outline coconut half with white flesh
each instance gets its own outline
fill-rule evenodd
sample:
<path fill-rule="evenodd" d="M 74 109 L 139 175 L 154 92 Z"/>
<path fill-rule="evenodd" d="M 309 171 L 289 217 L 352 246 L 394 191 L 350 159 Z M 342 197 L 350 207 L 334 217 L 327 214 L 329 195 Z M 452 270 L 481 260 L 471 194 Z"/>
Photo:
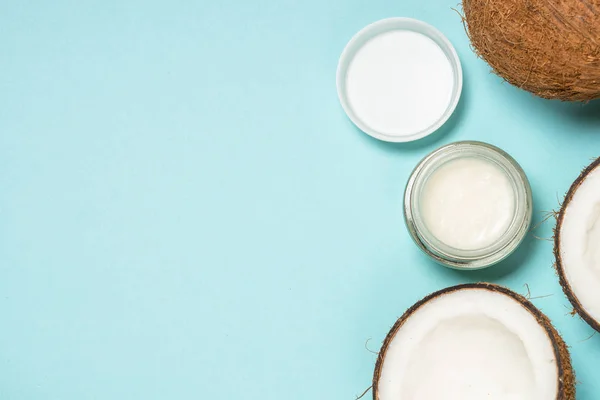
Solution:
<path fill-rule="evenodd" d="M 554 238 L 554 250 L 556 261 L 556 267 L 562 288 L 575 310 L 591 327 L 600 333 L 600 157 L 586 168 L 570 187 L 558 215 Z"/>
<path fill-rule="evenodd" d="M 484 283 L 454 286 L 429 295 L 411 307 L 395 324 L 385 339 L 376 364 L 373 380 L 373 399 L 380 400 L 575 400 L 574 376 L 567 347 L 546 316 L 524 297 L 500 286 Z"/>

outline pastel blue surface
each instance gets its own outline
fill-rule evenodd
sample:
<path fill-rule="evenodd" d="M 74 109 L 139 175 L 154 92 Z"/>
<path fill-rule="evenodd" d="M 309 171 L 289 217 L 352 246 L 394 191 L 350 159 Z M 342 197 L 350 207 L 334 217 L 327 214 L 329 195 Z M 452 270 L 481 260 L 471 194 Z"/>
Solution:
<path fill-rule="evenodd" d="M 525 294 L 527 283 L 533 296 L 553 295 L 533 300 L 552 319 L 570 345 L 578 381 L 578 399 L 595 400 L 600 392 L 600 337 L 577 318 L 569 316 L 570 307 L 555 278 L 551 242 L 533 239 L 551 237 L 552 221 L 539 225 L 516 254 L 494 269 L 473 273 L 450 271 L 427 260 L 412 243 L 404 226 L 401 210 L 403 188 L 412 168 L 426 153 L 448 142 L 465 139 L 484 140 L 505 149 L 521 163 L 533 184 L 536 224 L 540 223 L 581 170 L 600 150 L 600 104 L 582 106 L 543 101 L 500 81 L 473 52 L 454 8 L 458 0 L 137 1 L 133 0 L 51 1 L 3 0 L 0 17 L 0 400 L 170 399 L 352 399 L 369 386 L 375 358 L 364 346 L 376 351 L 393 322 L 409 306 L 428 293 L 453 284 L 483 280 L 499 283 Z M 339 105 L 334 84 L 338 56 L 352 35 L 370 22 L 393 15 L 419 18 L 439 28 L 454 44 L 463 63 L 465 83 L 460 106 L 450 122 L 434 136 L 406 146 L 379 142 L 354 129 Z"/>

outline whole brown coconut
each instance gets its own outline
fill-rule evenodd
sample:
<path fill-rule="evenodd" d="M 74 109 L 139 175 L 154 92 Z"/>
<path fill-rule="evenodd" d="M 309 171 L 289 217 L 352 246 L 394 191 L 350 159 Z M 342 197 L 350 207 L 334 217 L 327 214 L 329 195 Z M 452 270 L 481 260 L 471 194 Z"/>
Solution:
<path fill-rule="evenodd" d="M 463 0 L 463 6 L 467 31 L 476 53 L 486 61 L 498 75 L 510 83 L 543 98 L 571 101 L 587 101 L 600 98 L 600 0 Z"/>

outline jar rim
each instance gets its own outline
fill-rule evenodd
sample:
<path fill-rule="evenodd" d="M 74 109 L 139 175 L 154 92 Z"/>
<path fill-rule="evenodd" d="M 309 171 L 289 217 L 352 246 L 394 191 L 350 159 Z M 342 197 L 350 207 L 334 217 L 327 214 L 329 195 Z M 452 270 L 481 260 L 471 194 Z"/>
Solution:
<path fill-rule="evenodd" d="M 513 252 L 521 243 L 530 227 L 532 216 L 532 194 L 528 179 L 520 165 L 509 154 L 497 147 L 487 143 L 475 141 L 461 141 L 451 143 L 433 151 L 422 159 L 412 172 L 405 189 L 404 204 L 404 216 L 407 227 L 414 241 L 425 253 L 436 261 L 446 266 L 459 269 L 478 269 L 488 267 L 501 261 Z M 515 196 L 515 205 L 512 220 L 502 236 L 494 243 L 481 249 L 467 250 L 455 248 L 442 242 L 429 231 L 420 214 L 419 207 L 419 196 L 428 178 L 440 167 L 450 161 L 470 157 L 480 158 L 493 163 L 503 171 L 511 183 Z"/>

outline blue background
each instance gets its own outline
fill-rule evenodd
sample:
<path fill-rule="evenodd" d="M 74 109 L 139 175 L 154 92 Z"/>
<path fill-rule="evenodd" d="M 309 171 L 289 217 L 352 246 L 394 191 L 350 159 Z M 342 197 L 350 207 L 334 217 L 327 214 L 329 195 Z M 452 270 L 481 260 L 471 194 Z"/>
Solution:
<path fill-rule="evenodd" d="M 9 400 L 132 399 L 352 399 L 370 385 L 375 356 L 364 348 L 376 350 L 396 318 L 415 301 L 434 290 L 463 282 L 488 280 L 526 294 L 525 283 L 531 288 L 534 303 L 550 316 L 569 344 L 578 376 L 578 399 L 596 399 L 600 390 L 600 334 L 586 341 L 593 331 L 574 316 L 555 278 L 551 243 L 532 237 L 550 238 L 553 220 L 539 226 L 514 256 L 490 271 L 458 273 L 431 263 L 414 246 L 405 230 L 401 210 L 403 188 L 411 170 L 429 150 L 459 139 L 483 140 L 504 148 L 520 162 L 530 178 L 534 193 L 536 225 L 554 208 L 577 174 L 600 151 L 600 104 L 573 105 L 541 100 L 500 81 L 473 53 L 454 7 L 458 0 L 296 0 L 144 1 L 1 1 L 0 10 L 0 398 Z M 465 85 L 459 108 L 449 123 L 434 135 L 416 143 L 397 145 L 377 141 L 358 131 L 344 115 L 336 96 L 335 75 L 338 57 L 351 35 L 372 21 L 391 16 L 410 16 L 434 24 L 453 42 L 463 62 Z"/>

